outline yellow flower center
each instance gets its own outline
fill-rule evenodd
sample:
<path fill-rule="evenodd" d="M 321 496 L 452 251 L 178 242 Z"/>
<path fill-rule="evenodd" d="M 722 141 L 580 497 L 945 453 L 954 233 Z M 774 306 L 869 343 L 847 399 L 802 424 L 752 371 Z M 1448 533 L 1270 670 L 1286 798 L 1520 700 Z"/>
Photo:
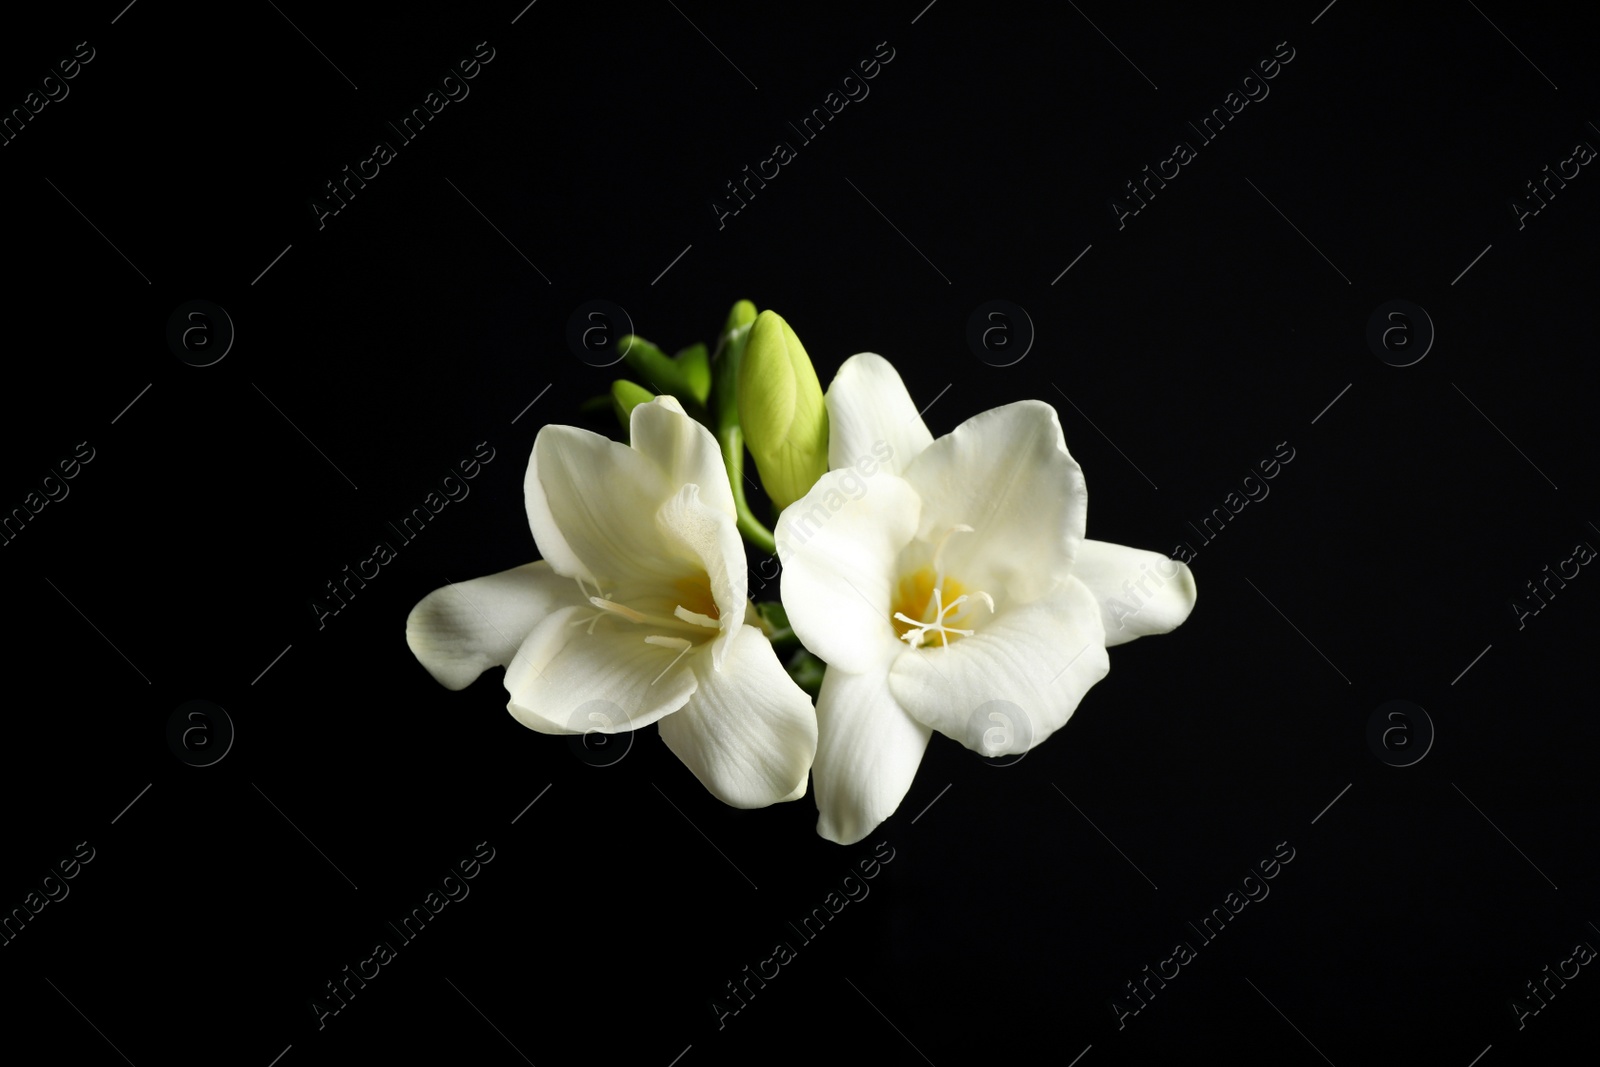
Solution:
<path fill-rule="evenodd" d="M 916 649 L 937 641 L 940 647 L 947 647 L 950 642 L 973 633 L 972 629 L 954 627 L 948 623 L 962 621 L 970 609 L 963 607 L 974 597 L 983 600 L 992 615 L 994 608 L 993 598 L 982 590 L 968 593 L 960 582 L 944 574 L 941 559 L 944 548 L 953 534 L 960 532 L 972 532 L 972 528 L 963 524 L 953 527 L 944 533 L 934 551 L 932 562 L 900 577 L 891 604 L 891 622 L 898 637 Z"/>
<path fill-rule="evenodd" d="M 945 577 L 940 582 L 932 566 L 923 566 L 914 572 L 900 578 L 892 605 L 892 623 L 899 638 L 910 641 L 907 635 L 915 630 L 938 624 L 948 612 L 964 599 L 964 587 L 953 578 Z M 940 634 L 943 644 L 964 634 L 956 631 L 946 631 Z"/>
<path fill-rule="evenodd" d="M 590 595 L 582 578 L 578 579 L 579 587 L 593 606 L 599 610 L 593 615 L 575 619 L 570 626 L 587 625 L 590 634 L 599 621 L 606 617 L 663 629 L 670 632 L 647 634 L 643 639 L 646 644 L 677 650 L 677 656 L 651 681 L 652 686 L 679 662 L 689 650 L 717 633 L 720 615 L 707 573 L 702 570 L 673 581 L 670 586 L 679 599 L 670 616 L 651 613 L 607 598 L 596 582 L 596 595 Z M 695 640 L 682 636 L 685 632 L 695 634 Z"/>
<path fill-rule="evenodd" d="M 712 592 L 708 575 L 703 571 L 694 575 L 680 579 L 673 583 L 673 587 L 680 597 L 679 604 L 682 608 L 692 613 L 715 620 L 721 618 Z"/>

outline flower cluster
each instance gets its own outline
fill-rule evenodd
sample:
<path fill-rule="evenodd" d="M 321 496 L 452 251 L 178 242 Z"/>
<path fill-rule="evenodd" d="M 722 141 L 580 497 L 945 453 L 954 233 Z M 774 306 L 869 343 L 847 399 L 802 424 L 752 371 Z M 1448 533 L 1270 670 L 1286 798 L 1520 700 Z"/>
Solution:
<path fill-rule="evenodd" d="M 780 316 L 736 304 L 713 356 L 697 345 L 671 358 L 636 336 L 618 341 L 629 363 L 664 394 L 619 380 L 610 398 L 629 435 L 627 445 L 572 426 L 546 425 L 535 440 L 525 482 L 527 519 L 543 560 L 432 592 L 417 605 L 407 621 L 407 641 L 420 663 L 445 687 L 463 689 L 491 666 L 504 666 L 510 713 L 532 730 L 554 734 L 623 732 L 658 722 L 664 741 L 714 796 L 735 807 L 759 807 L 803 797 L 812 779 L 821 836 L 844 845 L 859 841 L 898 809 L 935 730 L 988 758 L 1018 758 L 1065 724 L 1089 689 L 1109 672 L 1108 647 L 1178 627 L 1192 610 L 1197 594 L 1188 566 L 1156 553 L 1085 538 L 1086 486 L 1052 406 L 1028 399 L 980 413 L 935 440 L 890 362 L 869 352 L 845 359 L 825 394 L 800 339 Z M 749 597 L 744 541 L 779 555 L 782 604 L 754 604 Z M 773 530 L 759 520 L 742 491 L 747 450 L 778 519 Z"/>

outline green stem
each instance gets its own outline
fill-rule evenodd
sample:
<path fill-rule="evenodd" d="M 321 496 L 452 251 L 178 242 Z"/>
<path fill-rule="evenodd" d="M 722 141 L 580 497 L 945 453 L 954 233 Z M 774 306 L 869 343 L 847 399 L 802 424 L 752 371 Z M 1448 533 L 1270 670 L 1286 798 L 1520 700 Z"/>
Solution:
<path fill-rule="evenodd" d="M 750 510 L 743 488 L 743 464 L 744 448 L 742 430 L 736 423 L 728 428 L 719 428 L 718 437 L 725 465 L 728 470 L 736 511 L 736 525 L 741 534 L 756 547 L 770 554 L 777 552 L 774 535 Z"/>

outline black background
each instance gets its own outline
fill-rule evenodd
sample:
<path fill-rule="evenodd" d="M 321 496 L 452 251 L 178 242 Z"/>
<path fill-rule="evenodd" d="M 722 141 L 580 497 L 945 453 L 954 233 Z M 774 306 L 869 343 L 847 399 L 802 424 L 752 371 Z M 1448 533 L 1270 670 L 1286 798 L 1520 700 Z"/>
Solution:
<path fill-rule="evenodd" d="M 0 952 L 6 1042 L 69 1062 L 308 1064 L 431 1055 L 469 1063 L 1020 1062 L 1138 1063 L 1173 1053 L 1279 1063 L 1542 1063 L 1593 1025 L 1600 982 L 1588 966 L 1520 1029 L 1511 1000 L 1598 930 L 1592 645 L 1600 581 L 1586 568 L 1519 629 L 1513 598 L 1600 531 L 1592 462 L 1593 246 L 1600 204 L 1588 166 L 1520 229 L 1511 200 L 1581 141 L 1600 146 L 1589 36 L 1559 6 L 1361 3 L 1167 9 L 1089 5 L 784 6 L 468 4 L 343 9 L 114 1 L 7 21 L 0 104 L 10 110 L 84 39 L 95 57 L 0 155 L 9 351 L 0 508 L 15 508 L 81 440 L 95 457 L 1 552 L 10 610 L 0 906 L 8 912 L 83 840 L 96 858 Z M 936 735 L 901 810 L 860 846 L 817 838 L 813 800 L 738 812 L 714 800 L 647 728 L 615 766 L 593 767 L 508 716 L 498 670 L 458 694 L 434 684 L 404 645 L 404 616 L 429 590 L 534 559 L 520 488 L 532 438 L 547 421 L 616 429 L 576 408 L 613 378 L 568 349 L 567 318 L 586 299 L 610 299 L 663 348 L 710 340 L 735 298 L 780 311 L 802 336 L 824 382 L 857 350 L 893 359 L 936 436 L 987 407 L 1031 396 L 1054 403 L 1092 490 L 1089 536 L 1164 551 L 1194 545 L 1199 604 L 1181 630 L 1111 650 L 1112 669 L 1058 736 L 1003 770 Z M 496 851 L 470 889 L 321 1029 L 310 1003 L 482 840 Z M 483 40 L 495 55 L 456 101 L 320 229 L 310 203 Z M 312 602 L 483 440 L 496 458 L 396 559 L 320 628 Z M 1108 202 L 1286 40 L 1295 58 L 1121 230 Z M 722 1029 L 710 1004 L 883 840 L 895 858 Z M 188 767 L 166 744 L 168 716 L 192 698 L 222 705 L 238 733 L 221 763 Z M 237 332 L 225 360 L 198 369 L 167 346 L 168 315 L 193 298 L 224 306 Z M 1020 363 L 992 367 L 967 346 L 968 315 L 991 298 L 1025 307 L 1037 336 Z M 1369 315 L 1394 298 L 1425 307 L 1438 336 L 1420 363 L 1391 367 L 1365 341 Z M 1366 742 L 1373 710 L 1397 698 L 1425 707 L 1437 734 L 1421 763 L 1388 767 Z M 1283 841 L 1295 857 L 1213 944 L 1188 930 Z M 882 41 L 895 56 L 811 145 L 788 130 Z M 1208 545 L 1190 530 L 1283 441 L 1296 458 Z M 1112 1000 L 1182 939 L 1199 955 L 1120 1030 Z M 711 200 L 783 139 L 798 157 L 720 228 Z"/>

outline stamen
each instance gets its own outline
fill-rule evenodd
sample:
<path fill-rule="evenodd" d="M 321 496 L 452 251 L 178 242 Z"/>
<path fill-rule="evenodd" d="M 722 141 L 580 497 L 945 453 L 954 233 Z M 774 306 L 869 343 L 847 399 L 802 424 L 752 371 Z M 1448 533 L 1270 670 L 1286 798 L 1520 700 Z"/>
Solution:
<path fill-rule="evenodd" d="M 716 630 L 721 628 L 718 620 L 706 615 L 691 611 L 679 604 L 674 611 L 674 615 L 679 619 L 694 625 Z"/>
<path fill-rule="evenodd" d="M 946 531 L 941 537 L 935 549 L 933 560 L 933 566 L 935 574 L 935 590 L 943 584 L 942 553 L 951 537 L 957 532 L 974 532 L 974 528 L 965 524 L 956 524 Z"/>
<path fill-rule="evenodd" d="M 679 654 L 652 681 L 652 686 L 662 677 L 675 666 L 694 644 L 685 638 L 677 638 L 660 635 L 650 635 L 644 639 L 646 643 L 660 647 L 679 648 Z"/>
<path fill-rule="evenodd" d="M 895 618 L 911 625 L 914 628 L 901 637 L 915 648 L 920 648 L 924 642 L 926 634 L 931 631 L 939 635 L 942 647 L 949 648 L 948 635 L 971 636 L 975 631 L 968 629 L 961 629 L 944 625 L 945 616 L 956 609 L 967 598 L 964 594 L 948 605 L 942 604 L 942 590 L 936 586 L 933 591 L 933 598 L 936 615 L 934 621 L 925 623 L 908 618 L 902 613 L 896 613 Z"/>
<path fill-rule="evenodd" d="M 665 616 L 648 613 L 601 596 L 588 596 L 589 603 L 600 610 L 595 615 L 573 620 L 572 626 L 588 624 L 588 632 L 592 634 L 596 623 L 608 615 L 614 615 L 635 624 L 644 624 L 679 629 L 683 624 L 713 630 L 720 630 L 720 623 L 715 618 L 689 610 L 681 605 L 676 607 L 672 616 Z M 670 647 L 678 648 L 682 638 L 661 638 L 659 642 L 653 638 L 646 638 L 654 643 L 671 640 Z"/>
<path fill-rule="evenodd" d="M 601 611 L 590 616 L 578 618 L 567 624 L 571 626 L 581 626 L 587 623 L 588 627 L 587 633 L 593 634 L 595 624 L 608 613 Z"/>
<path fill-rule="evenodd" d="M 604 611 L 616 614 L 634 623 L 648 623 L 653 625 L 676 626 L 676 620 L 672 617 L 662 616 L 644 613 L 628 606 L 598 597 L 591 597 L 590 602 Z"/>
<path fill-rule="evenodd" d="M 639 623 L 646 622 L 649 617 L 630 607 L 596 596 L 589 597 L 590 603 L 604 611 L 618 614 L 632 622 Z"/>
<path fill-rule="evenodd" d="M 606 609 L 592 615 L 576 619 L 568 625 L 577 626 L 588 625 L 587 633 L 592 635 L 597 622 L 607 614 Z M 594 597 L 589 594 L 585 577 L 580 574 L 575 579 L 582 595 L 594 602 Z M 603 590 L 598 581 L 594 580 L 595 595 L 604 596 Z"/>
<path fill-rule="evenodd" d="M 891 620 L 906 627 L 899 637 L 915 649 L 929 643 L 929 634 L 938 634 L 942 647 L 948 647 L 952 636 L 971 636 L 976 630 L 951 625 L 965 620 L 971 609 L 969 602 L 974 598 L 981 599 L 992 615 L 996 610 L 994 598 L 985 591 L 961 592 L 961 585 L 945 576 L 943 553 L 954 534 L 976 532 L 973 526 L 961 523 L 948 527 L 936 542 L 930 567 L 924 567 L 913 574 L 902 578 L 897 603 L 918 611 L 924 618 L 914 618 L 901 611 L 895 611 Z M 949 593 L 958 594 L 947 604 L 944 599 L 948 585 Z"/>

